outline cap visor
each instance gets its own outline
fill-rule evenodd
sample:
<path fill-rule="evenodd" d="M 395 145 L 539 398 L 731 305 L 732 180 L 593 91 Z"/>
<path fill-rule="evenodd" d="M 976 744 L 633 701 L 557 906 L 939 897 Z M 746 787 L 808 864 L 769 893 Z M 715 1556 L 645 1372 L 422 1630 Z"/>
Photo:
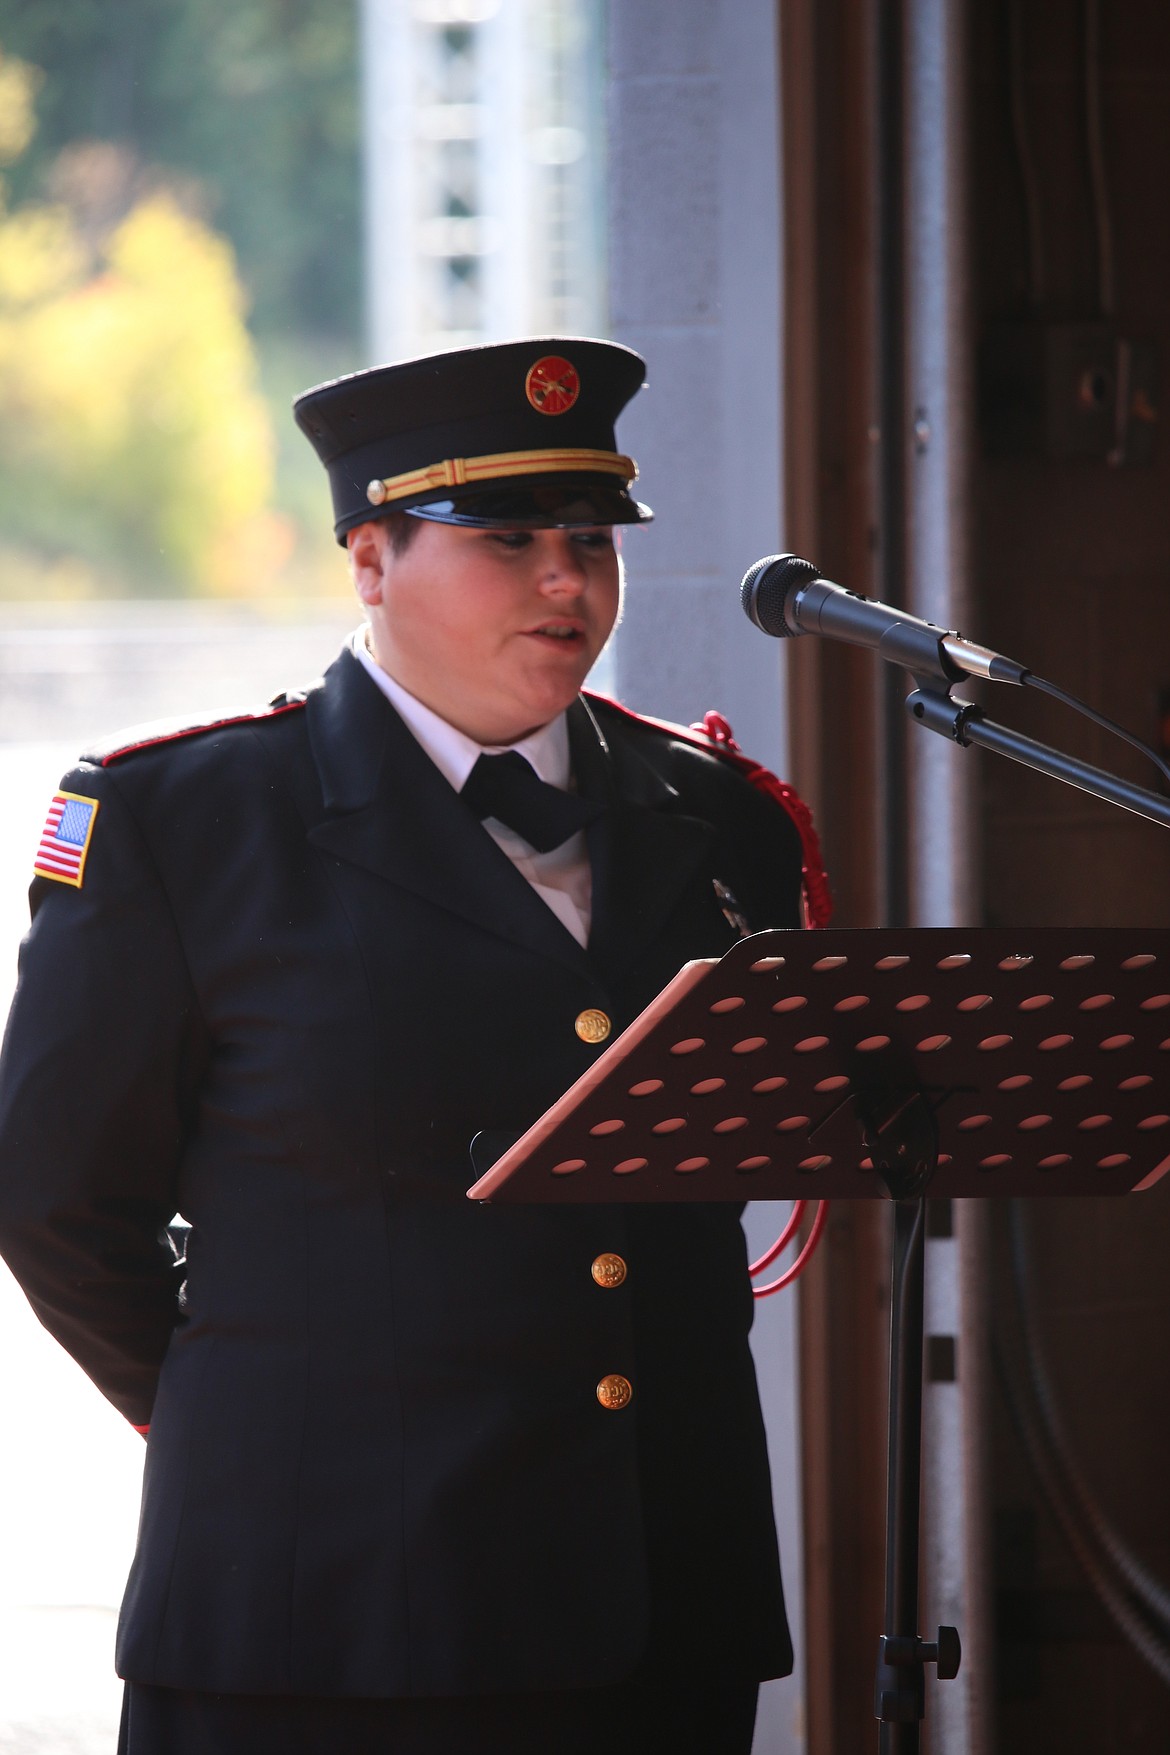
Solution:
<path fill-rule="evenodd" d="M 467 493 L 399 508 L 412 516 L 434 521 L 481 528 L 564 528 L 619 525 L 648 522 L 653 516 L 651 509 L 611 483 L 561 481 L 553 483 L 533 483 L 483 488 Z"/>

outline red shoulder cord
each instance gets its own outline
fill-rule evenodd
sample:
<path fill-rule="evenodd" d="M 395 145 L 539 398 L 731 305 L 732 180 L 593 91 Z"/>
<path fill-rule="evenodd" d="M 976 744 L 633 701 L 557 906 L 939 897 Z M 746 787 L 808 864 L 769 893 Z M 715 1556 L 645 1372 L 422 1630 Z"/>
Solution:
<path fill-rule="evenodd" d="M 786 811 L 796 827 L 801 838 L 804 909 L 807 925 L 814 928 L 826 926 L 832 914 L 833 902 L 820 846 L 811 811 L 792 786 L 742 752 L 726 719 L 716 711 L 708 711 L 701 722 L 692 724 L 689 730 L 701 734 L 759 790 L 779 803 Z"/>
<path fill-rule="evenodd" d="M 726 719 L 716 711 L 707 711 L 702 720 L 687 727 L 634 712 L 611 697 L 596 695 L 604 704 L 629 719 L 650 726 L 694 747 L 715 751 L 735 768 L 753 785 L 785 810 L 797 829 L 801 841 L 803 905 L 806 925 L 813 928 L 826 926 L 833 912 L 831 892 L 811 811 L 792 786 L 742 752 Z"/>
<path fill-rule="evenodd" d="M 702 720 L 687 727 L 635 713 L 610 697 L 596 697 L 626 717 L 658 729 L 694 747 L 712 749 L 733 765 L 752 784 L 786 811 L 799 833 L 802 850 L 802 879 L 804 923 L 810 928 L 824 927 L 832 915 L 832 896 L 811 811 L 792 787 L 741 751 L 727 719 L 713 710 L 705 713 Z M 753 1288 L 753 1296 L 758 1299 L 775 1294 L 794 1282 L 804 1270 L 820 1242 L 828 1216 L 828 1201 L 816 1201 L 816 1212 L 808 1235 L 793 1264 L 771 1282 Z M 779 1237 L 748 1269 L 753 1278 L 773 1263 L 796 1235 L 809 1203 L 803 1199 L 794 1201 L 788 1221 Z"/>

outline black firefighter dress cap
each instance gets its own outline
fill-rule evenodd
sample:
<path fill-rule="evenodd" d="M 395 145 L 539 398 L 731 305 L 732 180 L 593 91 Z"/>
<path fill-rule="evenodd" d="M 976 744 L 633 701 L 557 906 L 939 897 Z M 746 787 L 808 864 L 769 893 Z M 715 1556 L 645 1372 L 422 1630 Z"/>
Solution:
<path fill-rule="evenodd" d="M 616 448 L 616 417 L 644 382 L 645 365 L 640 355 L 618 344 L 592 339 L 534 338 L 456 350 L 358 372 L 305 391 L 294 403 L 295 417 L 329 473 L 338 542 L 358 524 L 398 510 L 435 521 L 479 527 L 571 527 L 646 522 L 653 514 L 628 493 L 638 468 Z"/>

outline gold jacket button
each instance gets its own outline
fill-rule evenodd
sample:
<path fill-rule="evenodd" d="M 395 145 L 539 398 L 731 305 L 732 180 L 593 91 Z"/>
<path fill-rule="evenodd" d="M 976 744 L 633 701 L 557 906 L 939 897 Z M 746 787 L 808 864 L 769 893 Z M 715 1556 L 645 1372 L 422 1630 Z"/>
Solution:
<path fill-rule="evenodd" d="M 575 1032 L 582 1041 L 589 1044 L 597 1044 L 605 1040 L 611 1032 L 612 1026 L 611 1021 L 605 1013 L 598 1009 L 589 1008 L 582 1011 L 575 1020 L 574 1025 Z"/>
<path fill-rule="evenodd" d="M 621 1256 L 613 1253 L 602 1253 L 594 1260 L 591 1267 L 592 1276 L 598 1286 L 608 1289 L 620 1286 L 627 1277 L 627 1265 Z"/>
<path fill-rule="evenodd" d="M 612 1411 L 617 1411 L 626 1407 L 632 1399 L 632 1386 L 627 1379 L 619 1374 L 609 1374 L 598 1383 L 596 1390 L 597 1398 L 603 1408 Z"/>

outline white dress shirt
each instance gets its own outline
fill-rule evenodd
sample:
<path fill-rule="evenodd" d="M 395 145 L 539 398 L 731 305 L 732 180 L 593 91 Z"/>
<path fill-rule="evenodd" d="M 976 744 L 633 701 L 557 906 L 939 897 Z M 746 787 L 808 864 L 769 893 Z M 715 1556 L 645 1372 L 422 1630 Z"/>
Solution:
<path fill-rule="evenodd" d="M 368 644 L 368 627 L 364 625 L 352 636 L 355 655 L 453 789 L 460 792 L 480 755 L 514 749 L 530 762 L 540 779 L 563 790 L 573 790 L 567 725 L 564 713 L 520 742 L 503 746 L 481 746 L 421 702 L 378 664 Z M 549 852 L 537 852 L 520 834 L 490 816 L 482 826 L 582 947 L 587 944 L 591 920 L 591 870 L 584 830 Z"/>

